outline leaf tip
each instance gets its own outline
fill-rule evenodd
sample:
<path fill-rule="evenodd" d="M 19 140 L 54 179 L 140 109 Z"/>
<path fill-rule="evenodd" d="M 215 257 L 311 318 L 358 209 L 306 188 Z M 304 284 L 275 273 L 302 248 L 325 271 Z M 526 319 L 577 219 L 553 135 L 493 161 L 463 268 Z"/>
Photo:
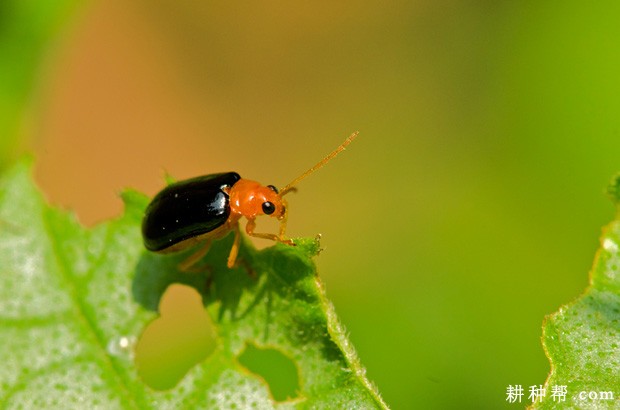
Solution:
<path fill-rule="evenodd" d="M 303 237 L 294 239 L 294 242 L 297 248 L 302 251 L 310 257 L 316 256 L 323 250 L 320 245 L 320 240 L 321 236 L 319 233 L 316 237 L 312 238 Z"/>
<path fill-rule="evenodd" d="M 613 201 L 616 206 L 620 206 L 620 171 L 612 178 L 606 189 L 606 193 L 609 198 Z"/>
<path fill-rule="evenodd" d="M 171 185 L 178 181 L 177 180 L 172 174 L 171 174 L 166 170 L 164 170 L 164 180 L 166 184 L 167 185 Z"/>
<path fill-rule="evenodd" d="M 6 172 L 11 170 L 19 172 L 25 172 L 29 174 L 31 173 L 34 166 L 35 160 L 35 154 L 27 153 L 22 155 L 14 161 L 0 161 L 0 170 Z"/>
<path fill-rule="evenodd" d="M 149 199 L 147 196 L 140 192 L 133 189 L 125 189 L 119 194 L 124 203 L 125 207 L 125 215 L 138 215 L 141 217 L 148 203 Z"/>

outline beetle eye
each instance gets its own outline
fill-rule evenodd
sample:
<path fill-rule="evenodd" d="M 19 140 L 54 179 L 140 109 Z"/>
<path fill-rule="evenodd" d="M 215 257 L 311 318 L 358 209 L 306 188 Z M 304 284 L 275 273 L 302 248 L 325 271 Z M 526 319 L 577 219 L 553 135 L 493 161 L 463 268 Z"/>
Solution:
<path fill-rule="evenodd" d="M 267 188 L 271 189 L 273 191 L 277 194 L 278 193 L 278 189 L 273 185 L 268 185 Z"/>
<path fill-rule="evenodd" d="M 275 208 L 274 204 L 268 201 L 267 201 L 262 204 L 262 209 L 264 213 L 268 215 L 272 214 L 275 210 Z"/>

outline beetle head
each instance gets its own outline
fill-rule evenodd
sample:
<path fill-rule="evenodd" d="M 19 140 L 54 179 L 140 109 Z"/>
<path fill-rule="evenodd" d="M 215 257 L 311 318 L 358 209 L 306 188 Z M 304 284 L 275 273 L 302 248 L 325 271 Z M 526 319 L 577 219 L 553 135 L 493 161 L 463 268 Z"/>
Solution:
<path fill-rule="evenodd" d="M 286 209 L 286 203 L 273 185 L 263 186 L 257 182 L 244 179 L 240 179 L 229 191 L 231 212 L 245 217 L 249 219 L 252 219 L 260 215 L 269 215 L 280 220 L 285 217 Z"/>

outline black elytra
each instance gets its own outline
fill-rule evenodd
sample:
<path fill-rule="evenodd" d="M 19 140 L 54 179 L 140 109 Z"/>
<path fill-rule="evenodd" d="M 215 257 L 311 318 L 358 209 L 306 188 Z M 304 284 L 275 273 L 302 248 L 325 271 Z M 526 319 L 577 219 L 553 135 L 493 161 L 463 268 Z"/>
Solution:
<path fill-rule="evenodd" d="M 201 176 L 177 182 L 166 187 L 155 196 L 146 209 L 142 224 L 142 233 L 145 247 L 150 251 L 161 252 L 183 241 L 212 231 L 225 224 L 230 214 L 229 197 L 225 190 L 231 187 L 242 178 L 235 172 L 228 172 Z"/>

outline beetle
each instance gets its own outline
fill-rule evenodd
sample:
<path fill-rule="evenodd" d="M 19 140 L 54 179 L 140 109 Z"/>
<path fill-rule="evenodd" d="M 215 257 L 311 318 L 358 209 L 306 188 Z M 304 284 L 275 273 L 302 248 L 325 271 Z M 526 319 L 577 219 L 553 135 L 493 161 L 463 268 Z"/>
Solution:
<path fill-rule="evenodd" d="M 207 254 L 211 241 L 222 238 L 233 230 L 235 236 L 227 261 L 227 267 L 234 268 L 237 257 L 240 243 L 239 221 L 243 218 L 247 220 L 245 231 L 249 236 L 272 240 L 294 246 L 294 242 L 285 236 L 288 211 L 287 202 L 283 197 L 288 193 L 296 190 L 295 185 L 328 162 L 347 147 L 357 136 L 358 131 L 348 137 L 343 143 L 323 159 L 280 190 L 272 185 L 265 186 L 255 181 L 245 179 L 235 172 L 230 172 L 206 175 L 184 180 L 170 184 L 157 194 L 146 208 L 142 223 L 142 233 L 144 245 L 149 251 L 165 254 L 184 250 L 202 243 L 203 247 L 180 264 L 180 270 L 186 270 Z M 257 216 L 266 215 L 277 218 L 280 224 L 278 234 L 255 232 Z"/>

